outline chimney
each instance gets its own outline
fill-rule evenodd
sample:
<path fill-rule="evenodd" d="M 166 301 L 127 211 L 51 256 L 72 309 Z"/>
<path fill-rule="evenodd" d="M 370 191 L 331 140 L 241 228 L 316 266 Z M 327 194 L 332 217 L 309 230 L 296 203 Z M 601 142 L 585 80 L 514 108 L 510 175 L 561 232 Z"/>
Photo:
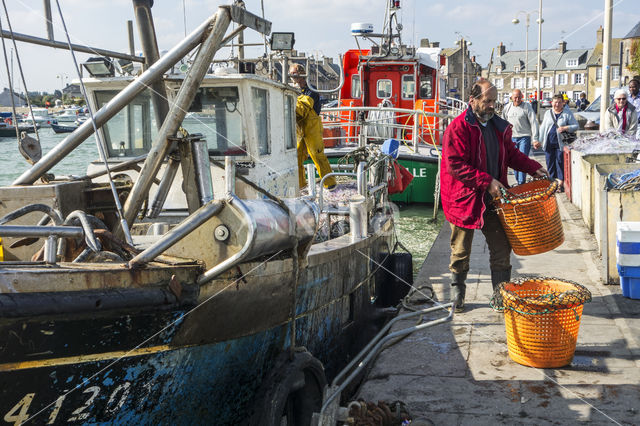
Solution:
<path fill-rule="evenodd" d="M 567 49 L 566 48 L 566 41 L 562 40 L 564 41 L 559 42 L 559 52 L 561 53 L 565 53 Z"/>
<path fill-rule="evenodd" d="M 424 38 L 420 40 L 420 47 L 429 47 L 430 45 L 429 39 L 428 38 Z"/>
<path fill-rule="evenodd" d="M 324 57 L 323 60 L 324 65 L 329 65 L 333 64 L 333 58 L 328 57 Z"/>
<path fill-rule="evenodd" d="M 440 42 L 431 42 L 430 45 L 430 47 L 435 48 L 439 48 L 440 44 Z"/>
<path fill-rule="evenodd" d="M 597 38 L 596 43 L 603 43 L 603 28 L 601 25 L 597 31 Z"/>
<path fill-rule="evenodd" d="M 498 56 L 503 56 L 506 52 L 506 50 L 504 45 L 501 41 L 500 44 L 498 47 L 497 57 Z"/>

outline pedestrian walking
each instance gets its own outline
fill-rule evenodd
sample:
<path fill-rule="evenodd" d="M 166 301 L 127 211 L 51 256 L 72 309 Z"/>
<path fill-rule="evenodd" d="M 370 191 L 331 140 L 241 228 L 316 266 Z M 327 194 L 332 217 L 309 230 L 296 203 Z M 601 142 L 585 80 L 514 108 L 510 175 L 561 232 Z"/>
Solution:
<path fill-rule="evenodd" d="M 565 107 L 563 95 L 557 94 L 552 97 L 552 108 L 545 113 L 543 120 L 540 126 L 540 134 L 542 137 L 542 147 L 545 153 L 547 169 L 551 177 L 560 181 L 561 187 L 560 191 L 563 191 L 564 171 L 563 150 L 566 145 L 565 138 L 567 133 L 577 131 L 579 126 L 573 114 L 569 109 Z M 534 144 L 535 149 L 540 145 Z"/>
<path fill-rule="evenodd" d="M 302 91 L 297 100 L 296 107 L 298 172 L 300 189 L 306 186 L 306 181 L 303 164 L 306 159 L 310 156 L 322 178 L 324 176 L 332 171 L 328 160 L 324 152 L 323 133 L 322 121 L 320 117 L 321 106 L 318 93 L 310 89 L 306 83 L 306 75 L 304 67 L 299 64 L 292 64 L 289 70 L 289 74 L 294 83 Z M 332 190 L 336 184 L 335 177 L 328 177 L 324 182 L 325 187 Z"/>
<path fill-rule="evenodd" d="M 590 102 L 588 101 L 586 97 L 586 93 L 582 92 L 579 97 L 579 98 L 576 102 L 576 109 L 579 111 L 583 111 L 586 109 Z"/>
<path fill-rule="evenodd" d="M 520 151 L 529 157 L 532 141 L 538 142 L 539 125 L 534 111 L 530 104 L 523 102 L 523 93 L 518 89 L 513 89 L 511 96 L 511 101 L 503 108 L 502 117 L 512 125 L 512 140 Z M 526 173 L 519 171 L 515 171 L 515 176 L 518 184 L 522 184 L 526 182 Z"/>
<path fill-rule="evenodd" d="M 457 312 L 463 311 L 472 242 L 475 229 L 480 229 L 484 235 L 488 245 L 492 284 L 495 289 L 499 283 L 510 279 L 512 267 L 510 261 L 511 247 L 492 203 L 493 199 L 501 195 L 501 188 L 507 187 L 507 167 L 536 176 L 546 176 L 546 171 L 541 165 L 518 150 L 512 140 L 511 127 L 508 122 L 495 114 L 497 90 L 487 79 L 481 79 L 475 83 L 471 89 L 468 108 L 448 125 L 443 138 L 442 157 L 440 176 L 443 211 L 451 227 L 451 252 L 449 269 L 451 273 L 452 299 L 455 303 Z"/>
<path fill-rule="evenodd" d="M 635 136 L 638 128 L 638 113 L 634 105 L 628 102 L 626 90 L 618 89 L 614 94 L 614 102 L 607 110 L 605 116 L 604 129 L 606 130 L 613 129 L 622 134 L 625 134 L 631 136 Z"/>

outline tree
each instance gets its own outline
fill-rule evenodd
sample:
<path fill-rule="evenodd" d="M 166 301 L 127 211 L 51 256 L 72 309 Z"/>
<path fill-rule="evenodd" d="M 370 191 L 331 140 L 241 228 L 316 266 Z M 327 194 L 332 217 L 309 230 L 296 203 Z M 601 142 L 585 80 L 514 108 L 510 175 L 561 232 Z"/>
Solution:
<path fill-rule="evenodd" d="M 632 74 L 636 76 L 640 75 L 640 40 L 633 40 L 630 47 L 630 61 L 627 67 Z"/>

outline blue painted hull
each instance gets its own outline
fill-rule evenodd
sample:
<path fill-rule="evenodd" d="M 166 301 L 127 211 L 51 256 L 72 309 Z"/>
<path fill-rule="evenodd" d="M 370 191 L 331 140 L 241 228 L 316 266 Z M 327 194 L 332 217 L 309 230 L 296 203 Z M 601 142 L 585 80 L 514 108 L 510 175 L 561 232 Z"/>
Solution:
<path fill-rule="evenodd" d="M 0 418 L 15 423 L 29 419 L 35 423 L 148 424 L 245 424 L 253 409 L 257 392 L 279 356 L 291 346 L 292 318 L 295 318 L 295 346 L 303 346 L 323 363 L 328 377 L 334 376 L 377 330 L 372 321 L 376 310 L 374 300 L 383 279 L 375 264 L 391 245 L 390 231 L 356 244 L 308 255 L 306 267 L 301 270 L 295 299 L 291 279 L 290 260 L 279 260 L 265 266 L 265 272 L 229 287 L 229 279 L 214 281 L 211 288 L 200 288 L 197 296 L 161 306 L 133 306 L 108 310 L 12 318 L 0 317 L 0 341 L 5 342 L 0 358 Z M 208 292 L 218 292 L 209 300 Z M 251 271 L 252 264 L 241 267 Z M 226 286 L 219 292 L 216 286 Z"/>

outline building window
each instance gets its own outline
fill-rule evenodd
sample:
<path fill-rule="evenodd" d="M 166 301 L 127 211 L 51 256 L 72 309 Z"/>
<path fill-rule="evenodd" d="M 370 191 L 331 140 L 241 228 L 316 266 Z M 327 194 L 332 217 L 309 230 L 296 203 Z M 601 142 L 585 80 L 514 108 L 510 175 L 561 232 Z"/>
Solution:
<path fill-rule="evenodd" d="M 552 93 L 547 91 L 546 91 L 544 92 L 543 93 L 543 98 L 550 98 L 552 97 Z"/>
<path fill-rule="evenodd" d="M 573 75 L 574 79 L 574 84 L 584 85 L 584 74 L 575 74 Z"/>
<path fill-rule="evenodd" d="M 533 80 L 535 80 L 531 77 L 528 77 L 527 80 L 527 87 L 530 88 L 534 87 Z"/>
<path fill-rule="evenodd" d="M 602 68 L 600 67 L 598 68 L 596 68 L 596 81 L 602 81 Z"/>
<path fill-rule="evenodd" d="M 522 89 L 523 87 L 522 80 L 524 79 L 520 78 L 513 78 L 513 88 L 518 89 Z"/>
<path fill-rule="evenodd" d="M 352 98 L 357 99 L 361 97 L 360 77 L 359 74 L 353 74 L 351 80 L 351 96 Z"/>
<path fill-rule="evenodd" d="M 619 67 L 614 67 L 613 66 L 611 76 L 612 74 L 612 80 L 619 80 L 620 76 L 620 71 Z"/>
<path fill-rule="evenodd" d="M 402 99 L 413 99 L 415 92 L 415 85 L 414 78 L 413 74 L 406 74 L 402 76 Z"/>
<path fill-rule="evenodd" d="M 557 77 L 557 84 L 560 85 L 566 85 L 567 83 L 567 74 L 558 74 Z"/>
<path fill-rule="evenodd" d="M 392 93 L 392 81 L 388 79 L 382 79 L 377 81 L 377 98 L 382 99 L 387 99 L 391 97 Z"/>
<path fill-rule="evenodd" d="M 503 89 L 504 87 L 504 80 L 501 78 L 497 79 L 495 79 L 494 85 L 495 85 L 497 89 Z"/>
<path fill-rule="evenodd" d="M 566 64 L 567 67 L 577 67 L 578 65 L 578 59 L 567 59 Z"/>
<path fill-rule="evenodd" d="M 265 155 L 270 153 L 269 127 L 268 116 L 268 95 L 267 90 L 258 88 L 252 88 L 253 101 L 253 105 L 255 109 L 255 114 L 257 135 L 259 143 L 259 155 Z"/>
<path fill-rule="evenodd" d="M 552 81 L 551 77 L 543 77 L 543 87 L 546 88 L 551 88 L 552 86 Z"/>
<path fill-rule="evenodd" d="M 459 80 L 457 77 L 455 78 L 453 78 L 452 88 L 456 88 L 456 89 L 458 88 Z"/>

